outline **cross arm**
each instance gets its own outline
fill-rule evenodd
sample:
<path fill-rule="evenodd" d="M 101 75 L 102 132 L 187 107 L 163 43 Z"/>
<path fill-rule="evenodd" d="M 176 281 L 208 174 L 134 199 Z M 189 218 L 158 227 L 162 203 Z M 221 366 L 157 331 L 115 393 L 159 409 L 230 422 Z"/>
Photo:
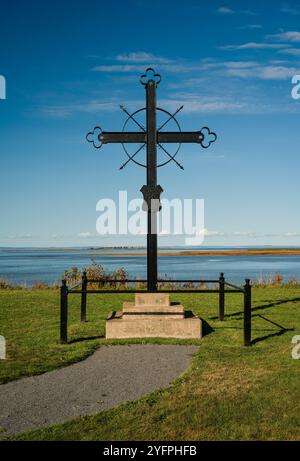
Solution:
<path fill-rule="evenodd" d="M 99 139 L 103 144 L 112 143 L 147 143 L 147 134 L 144 132 L 103 132 L 99 135 Z M 201 132 L 157 132 L 157 143 L 200 143 L 205 138 Z"/>
<path fill-rule="evenodd" d="M 157 142 L 160 143 L 200 143 L 202 142 L 204 138 L 203 134 L 199 131 L 197 132 L 158 132 L 157 135 Z"/>
<path fill-rule="evenodd" d="M 170 132 L 156 131 L 156 144 L 171 143 L 197 143 L 202 145 L 202 147 L 209 147 L 210 144 L 215 141 L 217 136 L 206 127 L 203 127 L 200 131 L 190 132 Z M 143 144 L 147 143 L 147 132 L 109 132 L 101 131 L 98 137 L 98 141 L 103 144 L 114 143 L 136 143 Z"/>
<path fill-rule="evenodd" d="M 146 133 L 142 132 L 105 132 L 103 131 L 99 136 L 99 141 L 103 143 L 103 144 L 112 143 L 145 143 L 146 141 Z"/>

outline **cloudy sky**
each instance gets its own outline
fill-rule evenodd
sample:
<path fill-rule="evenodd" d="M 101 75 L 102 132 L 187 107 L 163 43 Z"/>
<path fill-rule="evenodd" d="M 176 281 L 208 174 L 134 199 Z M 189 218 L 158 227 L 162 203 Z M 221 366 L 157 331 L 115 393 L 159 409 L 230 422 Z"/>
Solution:
<path fill-rule="evenodd" d="M 172 112 L 184 105 L 177 118 L 184 131 L 198 130 L 205 124 L 218 133 L 218 141 L 207 151 L 196 145 L 183 145 L 176 158 L 185 167 L 182 171 L 173 162 L 159 170 L 159 183 L 163 186 L 165 198 L 202 198 L 205 202 L 205 245 L 300 245 L 299 187 L 300 101 L 292 98 L 292 77 L 300 73 L 300 2 L 221 1 L 172 0 L 80 1 L 73 2 L 53 0 L 41 2 L 30 0 L 26 2 L 11 1 L 1 6 L 0 53 L 0 75 L 5 77 L 7 85 L 7 100 L 0 100 L 1 215 L 0 246 L 85 245 L 142 244 L 143 240 L 136 241 L 122 237 L 101 237 L 96 234 L 96 204 L 100 198 L 117 199 L 119 190 L 127 190 L 129 199 L 140 197 L 139 189 L 145 182 L 145 170 L 130 163 L 122 170 L 118 169 L 127 158 L 120 145 L 104 146 L 98 151 L 85 142 L 85 134 L 96 124 L 107 130 L 121 130 L 126 118 L 118 105 L 122 104 L 130 111 L 144 107 L 145 91 L 139 83 L 139 77 L 149 65 L 163 76 L 158 88 L 158 105 Z M 160 244 L 175 243 L 163 235 Z M 136 157 L 143 161 L 145 154 L 142 150 Z"/>

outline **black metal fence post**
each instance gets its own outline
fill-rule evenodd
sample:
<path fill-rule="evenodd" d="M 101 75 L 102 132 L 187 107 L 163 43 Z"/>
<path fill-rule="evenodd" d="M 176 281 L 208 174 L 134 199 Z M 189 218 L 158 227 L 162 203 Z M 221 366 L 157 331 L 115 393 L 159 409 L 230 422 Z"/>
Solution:
<path fill-rule="evenodd" d="M 225 307 L 225 282 L 224 273 L 221 273 L 219 279 L 219 319 L 220 321 L 224 321 Z"/>
<path fill-rule="evenodd" d="M 66 280 L 62 280 L 62 284 L 60 290 L 60 296 L 61 300 L 60 309 L 60 343 L 65 345 L 68 341 L 67 334 L 68 312 L 68 289 L 66 284 Z"/>
<path fill-rule="evenodd" d="M 87 276 L 85 271 L 84 270 L 82 277 L 82 285 L 81 304 L 81 322 L 86 322 L 86 312 L 87 294 L 86 292 L 87 288 Z"/>
<path fill-rule="evenodd" d="M 244 290 L 244 345 L 247 346 L 251 345 L 251 290 L 250 279 L 246 279 L 245 281 Z"/>

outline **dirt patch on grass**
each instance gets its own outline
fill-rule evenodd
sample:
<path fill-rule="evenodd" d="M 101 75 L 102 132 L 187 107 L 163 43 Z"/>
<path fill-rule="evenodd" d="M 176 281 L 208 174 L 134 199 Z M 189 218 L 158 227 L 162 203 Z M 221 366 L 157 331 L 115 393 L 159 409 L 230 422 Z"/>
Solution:
<path fill-rule="evenodd" d="M 263 368 L 252 368 L 248 366 L 239 367 L 227 365 L 225 366 L 218 363 L 213 363 L 202 373 L 198 387 L 194 389 L 193 393 L 194 395 L 219 397 L 222 399 L 225 397 L 233 398 L 247 392 L 254 387 L 262 383 L 264 379 L 270 372 Z"/>

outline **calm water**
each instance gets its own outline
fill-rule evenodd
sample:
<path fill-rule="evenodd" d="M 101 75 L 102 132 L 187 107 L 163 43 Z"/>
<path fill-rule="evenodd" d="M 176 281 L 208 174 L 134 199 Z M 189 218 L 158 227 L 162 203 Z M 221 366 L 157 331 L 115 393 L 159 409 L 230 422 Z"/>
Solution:
<path fill-rule="evenodd" d="M 37 251 L 32 249 L 17 249 L 11 250 L 0 248 L 0 277 L 13 283 L 30 285 L 36 281 L 44 282 L 51 284 L 60 280 L 65 269 L 71 269 L 74 265 L 81 269 L 90 265 L 92 257 L 99 264 L 109 271 L 122 267 L 126 268 L 130 277 L 146 278 L 146 258 L 139 256 L 128 257 L 124 256 L 95 256 L 97 251 L 85 249 L 79 249 L 74 251 L 41 249 Z M 159 258 L 159 273 L 161 277 L 167 277 L 173 279 L 216 279 L 221 271 L 225 272 L 225 277 L 235 283 L 241 283 L 247 277 L 254 279 L 279 273 L 286 278 L 294 276 L 300 280 L 300 256 L 254 256 L 250 257 L 238 256 L 166 256 Z M 145 252 L 144 249 L 131 249 L 117 250 L 107 249 L 100 253 L 136 253 Z M 183 248 L 177 248 L 178 252 Z M 210 248 L 201 247 L 206 250 Z M 170 251 L 165 249 L 160 251 Z"/>

